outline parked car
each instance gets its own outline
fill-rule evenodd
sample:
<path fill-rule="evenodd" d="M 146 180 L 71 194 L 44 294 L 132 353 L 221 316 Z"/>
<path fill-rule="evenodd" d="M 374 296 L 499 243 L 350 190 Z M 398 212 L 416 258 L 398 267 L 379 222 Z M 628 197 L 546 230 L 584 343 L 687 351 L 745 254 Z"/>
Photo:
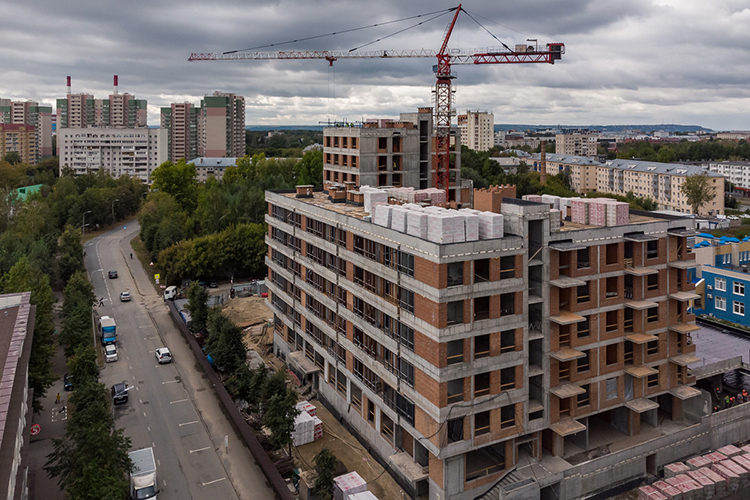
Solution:
<path fill-rule="evenodd" d="M 108 344 L 104 346 L 105 356 L 105 362 L 113 362 L 118 360 L 117 350 L 115 344 Z"/>
<path fill-rule="evenodd" d="M 155 354 L 157 361 L 161 364 L 169 363 L 172 361 L 172 357 L 171 353 L 168 348 L 164 347 L 165 348 L 159 348 L 155 350 Z"/>
<path fill-rule="evenodd" d="M 131 296 L 130 292 L 126 291 L 122 291 L 120 295 L 120 301 L 122 302 L 126 302 L 131 300 Z"/>
<path fill-rule="evenodd" d="M 66 373 L 64 376 L 64 390 L 67 391 L 72 391 L 74 387 L 73 386 L 73 377 L 70 375 Z"/>
<path fill-rule="evenodd" d="M 218 287 L 218 283 L 215 281 L 210 281 L 208 285 L 208 287 L 214 289 Z"/>
<path fill-rule="evenodd" d="M 118 278 L 118 274 L 116 270 L 110 270 L 108 274 L 109 279 L 114 279 Z"/>
<path fill-rule="evenodd" d="M 116 383 L 111 388 L 111 393 L 113 400 L 113 404 L 122 404 L 127 403 L 128 399 L 127 386 L 125 383 Z"/>

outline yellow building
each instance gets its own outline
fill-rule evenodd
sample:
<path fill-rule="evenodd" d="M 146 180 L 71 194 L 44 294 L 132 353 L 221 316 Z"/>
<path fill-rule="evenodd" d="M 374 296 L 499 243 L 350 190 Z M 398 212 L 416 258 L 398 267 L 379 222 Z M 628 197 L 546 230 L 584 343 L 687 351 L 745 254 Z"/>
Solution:
<path fill-rule="evenodd" d="M 4 158 L 7 153 L 16 152 L 20 155 L 22 162 L 31 164 L 36 162 L 36 132 L 34 126 L 15 124 L 0 124 L 0 159 Z"/>

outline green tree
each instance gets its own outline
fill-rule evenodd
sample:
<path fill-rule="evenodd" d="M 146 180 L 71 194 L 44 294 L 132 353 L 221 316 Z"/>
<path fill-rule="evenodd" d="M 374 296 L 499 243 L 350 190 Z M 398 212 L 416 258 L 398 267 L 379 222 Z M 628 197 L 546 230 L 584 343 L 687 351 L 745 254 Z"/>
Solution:
<path fill-rule="evenodd" d="M 34 330 L 29 365 L 29 385 L 33 390 L 32 406 L 35 413 L 40 413 L 42 409 L 41 400 L 56 378 L 52 371 L 50 360 L 55 353 L 55 345 L 53 337 L 54 327 L 53 307 L 55 300 L 48 276 L 42 273 L 40 269 L 30 263 L 28 257 L 22 257 L 2 279 L 2 287 L 3 293 L 10 293 L 31 292 L 30 303 L 36 306 Z"/>
<path fill-rule="evenodd" d="M 211 355 L 216 367 L 225 372 L 231 374 L 236 372 L 245 362 L 247 350 L 241 330 L 224 314 L 218 308 L 210 309 L 208 320 L 208 330 L 209 334 L 205 347 L 207 353 Z"/>
<path fill-rule="evenodd" d="M 6 153 L 4 157 L 5 161 L 12 165 L 16 165 L 21 163 L 22 159 L 19 153 L 15 151 L 11 151 L 7 153 Z"/>
<path fill-rule="evenodd" d="M 180 159 L 176 164 L 168 161 L 162 164 L 152 172 L 152 189 L 169 194 L 174 197 L 178 204 L 189 213 L 196 209 L 197 204 L 198 184 L 196 178 L 196 169 L 194 165 L 186 163 L 184 159 Z"/>
<path fill-rule="evenodd" d="M 66 284 L 74 273 L 84 270 L 83 255 L 83 248 L 81 242 L 81 234 L 77 227 L 67 224 L 60 240 L 59 248 L 61 255 L 58 265 L 61 280 Z"/>
<path fill-rule="evenodd" d="M 333 500 L 334 488 L 334 475 L 338 461 L 336 457 L 331 450 L 327 448 L 323 448 L 313 458 L 317 475 L 314 485 L 316 495 L 319 500 Z"/>
<path fill-rule="evenodd" d="M 667 146 L 663 146 L 658 150 L 657 161 L 664 163 L 669 163 L 674 162 L 677 158 L 675 151 L 671 147 Z"/>
<path fill-rule="evenodd" d="M 188 297 L 189 301 L 186 307 L 191 316 L 191 331 L 198 332 L 205 330 L 207 323 L 209 311 L 207 304 L 209 294 L 207 290 L 196 281 L 193 281 L 188 288 Z"/>
<path fill-rule="evenodd" d="M 700 207 L 714 198 L 716 189 L 712 184 L 711 178 L 706 171 L 702 173 L 693 175 L 686 178 L 683 182 L 680 187 L 681 192 L 686 196 L 687 202 L 691 207 L 692 213 L 698 215 Z"/>
<path fill-rule="evenodd" d="M 323 151 L 316 149 L 305 153 L 297 165 L 298 175 L 298 183 L 302 185 L 307 185 L 322 186 L 323 176 Z"/>
<path fill-rule="evenodd" d="M 273 394 L 268 401 L 268 405 L 264 408 L 263 419 L 263 423 L 271 432 L 270 441 L 278 450 L 288 445 L 291 456 L 292 433 L 294 430 L 295 420 L 300 412 L 296 407 L 297 399 L 296 393 L 293 389 L 285 387 L 283 391 Z"/>

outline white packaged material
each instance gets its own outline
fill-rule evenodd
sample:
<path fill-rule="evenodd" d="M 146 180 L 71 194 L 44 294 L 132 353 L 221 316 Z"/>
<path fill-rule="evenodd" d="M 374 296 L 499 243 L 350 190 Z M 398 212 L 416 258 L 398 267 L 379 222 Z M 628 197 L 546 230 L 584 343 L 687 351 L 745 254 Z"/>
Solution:
<path fill-rule="evenodd" d="M 357 472 L 353 472 L 334 478 L 334 498 L 337 500 L 350 500 L 353 494 L 362 493 L 367 491 L 367 484 Z"/>
<path fill-rule="evenodd" d="M 428 219 L 428 235 L 427 239 L 440 244 L 453 243 L 453 236 L 454 232 L 453 228 L 454 216 L 430 213 Z"/>
<path fill-rule="evenodd" d="M 392 207 L 391 212 L 391 228 L 398 231 L 402 232 L 406 232 L 406 216 L 408 211 L 402 207 L 397 205 Z"/>
<path fill-rule="evenodd" d="M 559 196 L 553 195 L 544 194 L 543 196 L 542 194 L 542 202 L 548 204 L 549 204 L 552 209 L 558 209 L 559 211 L 560 203 L 560 198 Z"/>
<path fill-rule="evenodd" d="M 407 213 L 407 234 L 423 239 L 427 239 L 428 235 L 428 219 L 430 215 L 422 211 L 410 210 Z"/>
<path fill-rule="evenodd" d="M 385 204 L 378 204 L 373 207 L 374 211 L 372 221 L 376 224 L 380 226 L 387 227 L 391 227 L 391 214 L 393 206 Z"/>
<path fill-rule="evenodd" d="M 388 195 L 385 191 L 379 190 L 369 190 L 369 189 L 364 192 L 364 209 L 366 213 L 371 213 L 373 204 L 378 203 L 388 203 Z"/>
<path fill-rule="evenodd" d="M 479 238 L 479 218 L 478 214 L 464 212 L 460 214 L 464 217 L 465 231 L 465 237 L 466 241 L 477 241 Z"/>
<path fill-rule="evenodd" d="M 460 211 L 458 212 L 473 214 L 477 215 L 481 213 L 481 211 L 473 209 L 467 208 L 462 208 L 458 210 Z"/>
<path fill-rule="evenodd" d="M 465 219 L 463 215 L 458 213 L 456 210 L 451 210 L 447 213 L 454 219 L 453 224 L 453 242 L 456 243 L 461 242 L 465 242 L 466 240 Z"/>
<path fill-rule="evenodd" d="M 561 211 L 554 209 L 550 209 L 550 231 L 555 232 L 559 231 L 561 226 Z"/>
<path fill-rule="evenodd" d="M 349 496 L 349 500 L 378 500 L 378 499 L 372 492 L 366 491 L 364 492 L 352 494 Z"/>
<path fill-rule="evenodd" d="M 446 209 L 442 207 L 430 206 L 424 207 L 424 211 L 430 213 L 438 213 L 446 211 Z"/>
<path fill-rule="evenodd" d="M 315 424 L 314 419 L 307 412 L 303 411 L 295 418 L 295 426 L 292 435 L 293 444 L 296 446 L 300 446 L 314 441 Z"/>
<path fill-rule="evenodd" d="M 423 211 L 424 207 L 418 204 L 414 203 L 409 203 L 402 205 L 404 209 L 412 210 Z"/>
<path fill-rule="evenodd" d="M 495 239 L 504 237 L 504 218 L 502 214 L 497 214 L 490 212 L 482 212 L 479 216 L 479 222 L 478 226 L 480 239 Z"/>

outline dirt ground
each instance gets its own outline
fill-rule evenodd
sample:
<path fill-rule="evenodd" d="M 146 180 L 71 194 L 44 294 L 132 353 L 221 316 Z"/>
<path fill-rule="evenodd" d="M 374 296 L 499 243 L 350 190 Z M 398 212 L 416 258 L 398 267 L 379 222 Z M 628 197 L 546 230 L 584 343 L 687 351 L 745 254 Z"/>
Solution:
<path fill-rule="evenodd" d="M 258 296 L 250 297 L 239 297 L 230 300 L 225 304 L 223 311 L 235 324 L 243 328 L 265 322 L 273 319 L 273 313 L 265 304 L 266 299 Z"/>
<path fill-rule="evenodd" d="M 333 453 L 347 468 L 349 472 L 356 471 L 368 484 L 368 490 L 381 500 L 398 500 L 402 499 L 401 489 L 389 473 L 383 473 L 384 469 L 337 420 L 318 400 L 309 400 L 317 409 L 317 415 L 324 423 L 323 437 L 315 441 L 293 449 L 295 463 L 303 470 L 310 470 L 313 465 L 313 458 L 322 448 L 329 448 Z"/>

